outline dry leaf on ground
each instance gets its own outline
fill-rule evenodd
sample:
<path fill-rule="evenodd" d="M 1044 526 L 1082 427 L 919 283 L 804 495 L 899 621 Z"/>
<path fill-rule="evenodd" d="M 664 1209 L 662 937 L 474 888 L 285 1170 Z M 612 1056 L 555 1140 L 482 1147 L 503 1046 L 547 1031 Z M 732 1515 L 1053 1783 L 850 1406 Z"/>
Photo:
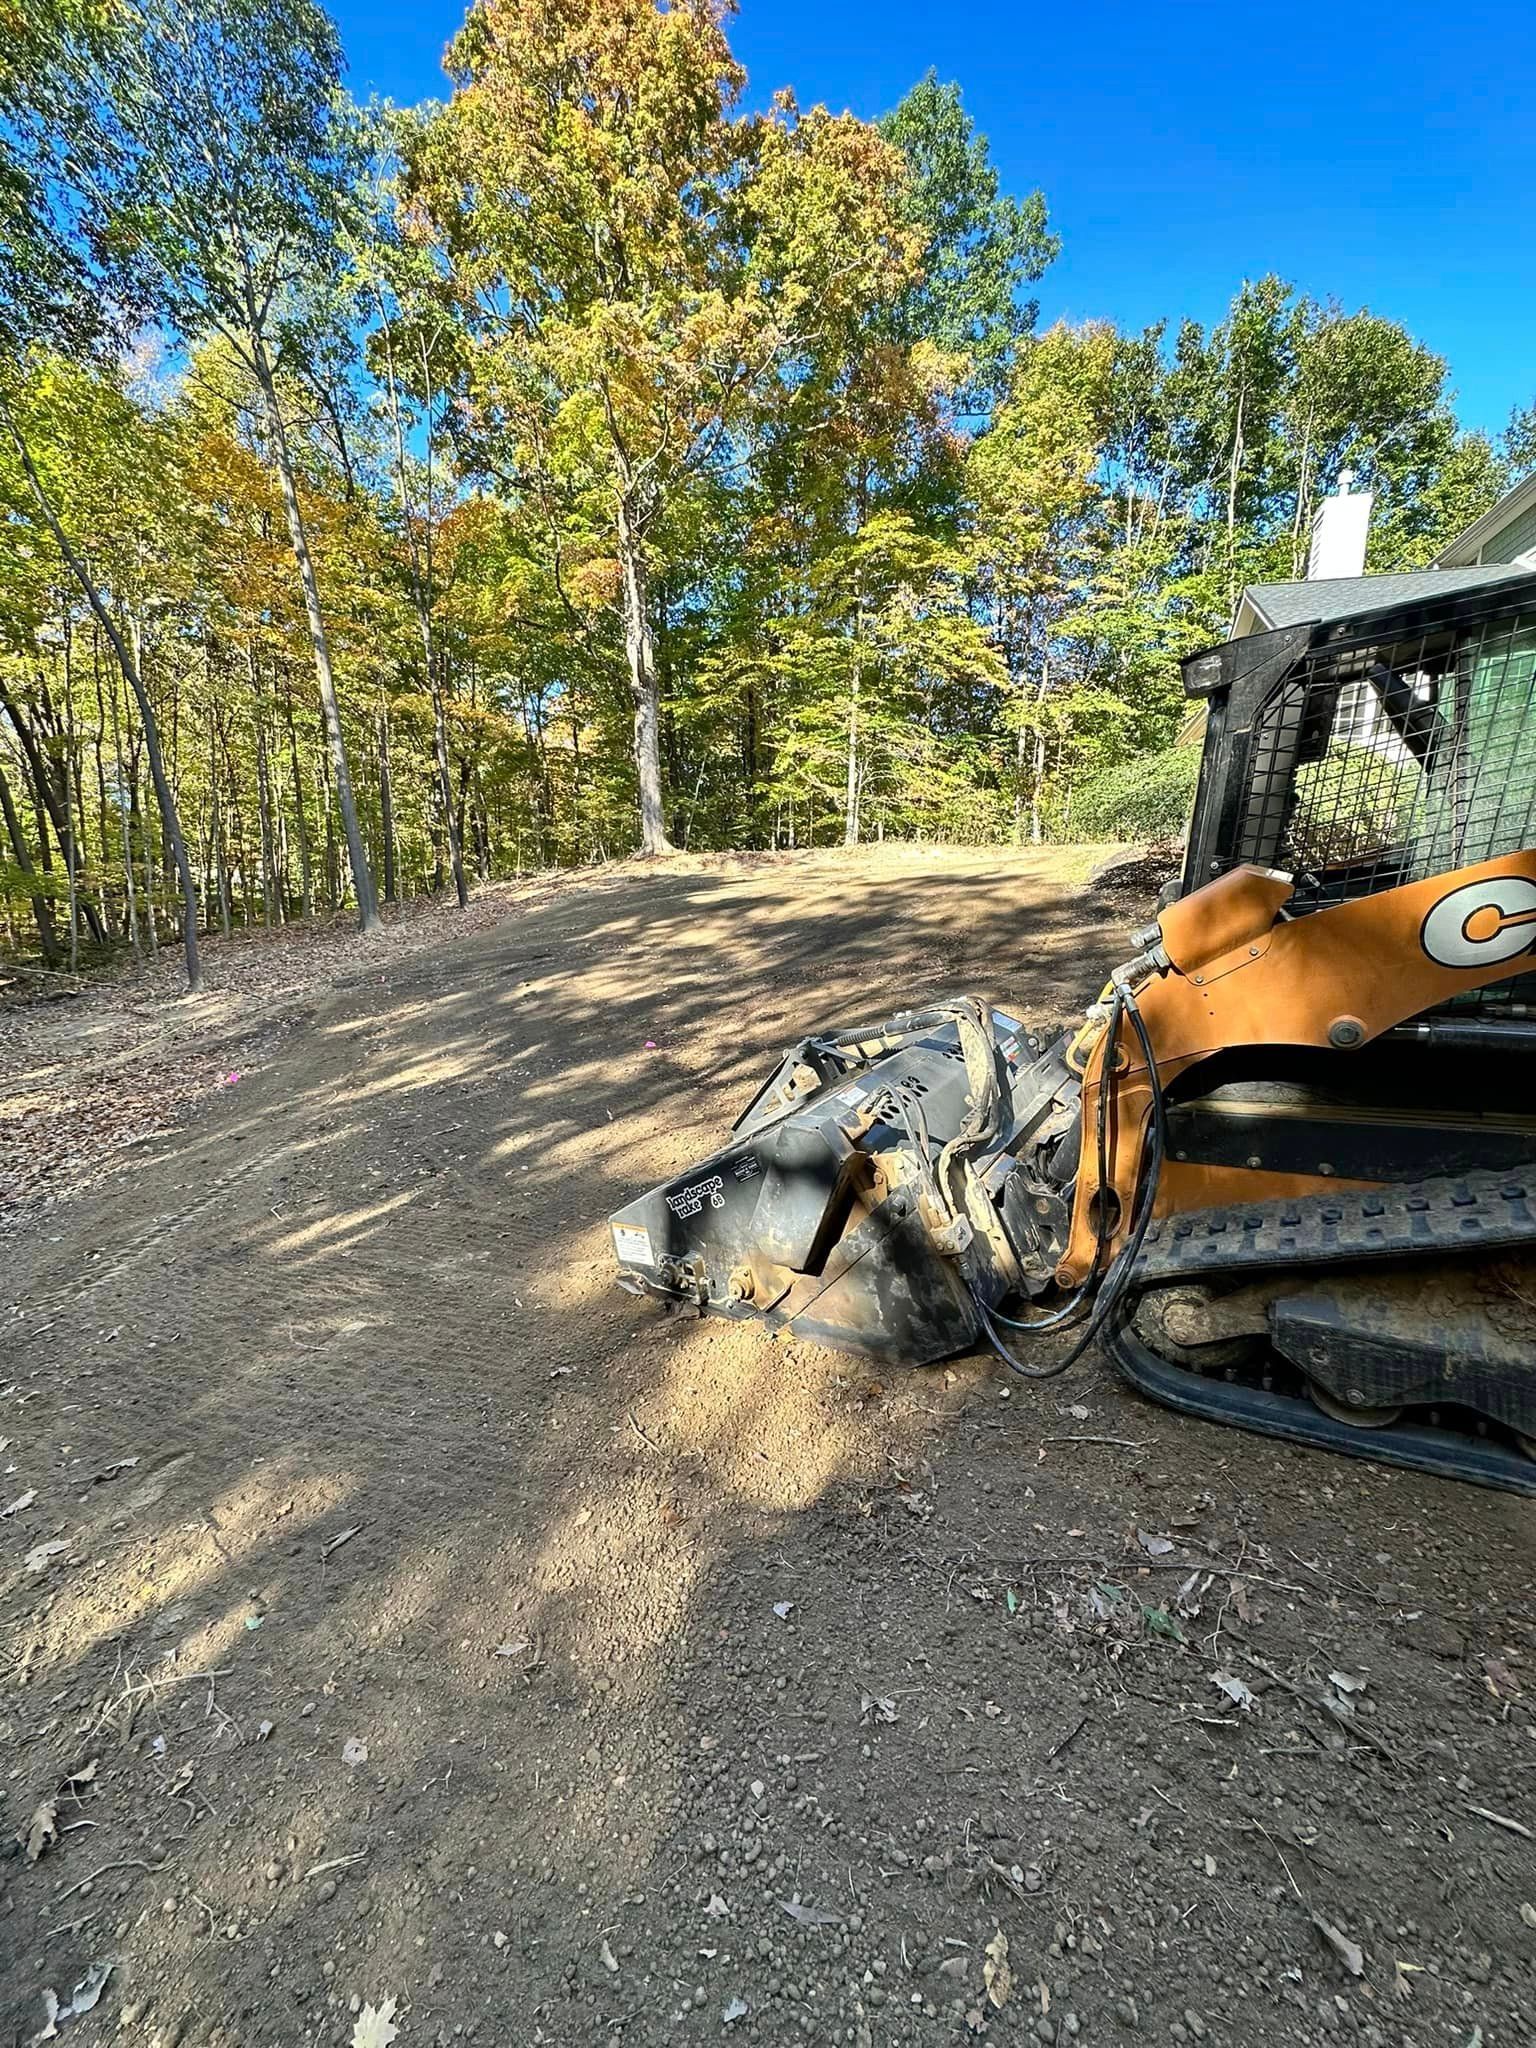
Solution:
<path fill-rule="evenodd" d="M 1363 1950 L 1318 1913 L 1314 1912 L 1311 1917 L 1314 1925 L 1349 1973 L 1355 1976 L 1362 1976 L 1364 1968 Z"/>
<path fill-rule="evenodd" d="M 365 2004 L 354 2028 L 351 2048 L 388 2048 L 399 2033 L 392 2020 L 397 2007 L 396 1997 L 388 1996 L 377 2009 L 371 2003 Z"/>
<path fill-rule="evenodd" d="M 1008 1943 L 1006 1937 L 999 1928 L 985 1949 L 984 1976 L 989 2000 L 995 2008 L 1001 2009 L 1011 1995 L 1012 1987 L 1012 1975 L 1008 1960 Z"/>
<path fill-rule="evenodd" d="M 27 1860 L 35 1864 L 49 1845 L 57 1839 L 57 1800 L 48 1799 L 39 1803 L 32 1813 L 24 1835 L 17 1838 L 24 1840 Z"/>

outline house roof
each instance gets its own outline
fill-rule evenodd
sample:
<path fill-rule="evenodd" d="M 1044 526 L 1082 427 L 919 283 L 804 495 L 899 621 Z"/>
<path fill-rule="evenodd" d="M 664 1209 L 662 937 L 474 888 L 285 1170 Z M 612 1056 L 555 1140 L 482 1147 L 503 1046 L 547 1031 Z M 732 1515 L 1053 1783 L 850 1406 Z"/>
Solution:
<path fill-rule="evenodd" d="M 1442 571 L 1476 563 L 1482 550 L 1490 541 L 1529 509 L 1536 506 L 1536 470 L 1503 495 L 1496 504 L 1474 521 L 1435 557 L 1434 567 Z"/>
<path fill-rule="evenodd" d="M 1238 605 L 1232 637 L 1304 623 L 1322 623 L 1485 585 L 1532 580 L 1535 572 L 1505 563 L 1310 581 L 1288 581 L 1246 587 Z"/>

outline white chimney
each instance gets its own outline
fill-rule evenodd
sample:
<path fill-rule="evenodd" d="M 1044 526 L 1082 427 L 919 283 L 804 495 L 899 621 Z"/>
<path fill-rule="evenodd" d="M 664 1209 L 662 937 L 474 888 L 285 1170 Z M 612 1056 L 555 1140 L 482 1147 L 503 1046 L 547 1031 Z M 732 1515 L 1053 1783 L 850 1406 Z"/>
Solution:
<path fill-rule="evenodd" d="M 1314 516 L 1306 580 L 1318 580 L 1357 577 L 1364 573 L 1369 522 L 1373 501 L 1373 492 L 1352 492 L 1353 474 L 1347 470 L 1341 472 L 1337 494 L 1323 500 Z"/>

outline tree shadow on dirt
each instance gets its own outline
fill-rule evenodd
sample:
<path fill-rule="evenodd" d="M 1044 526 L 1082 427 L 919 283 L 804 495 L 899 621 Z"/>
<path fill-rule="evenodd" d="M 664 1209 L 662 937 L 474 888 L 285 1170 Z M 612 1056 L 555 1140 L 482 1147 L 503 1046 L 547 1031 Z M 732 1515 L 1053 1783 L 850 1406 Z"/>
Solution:
<path fill-rule="evenodd" d="M 1004 1917 L 1036 1956 L 1105 1909 L 1092 1861 L 1107 1819 L 1091 1796 L 1061 1801 L 1040 1775 L 1088 1708 L 1103 1725 L 1081 1744 L 1114 1772 L 1163 1648 L 1132 1643 L 1107 1706 L 1086 1690 L 1084 1652 L 1012 1621 L 1052 1607 L 1007 1553 L 1113 1541 L 1160 1478 L 1142 1468 L 1089 1503 L 1049 1466 L 996 1465 L 1023 1423 L 977 1361 L 919 1377 L 903 1408 L 856 1363 L 730 1325 L 670 1318 L 613 1290 L 607 1213 L 712 1146 L 785 1043 L 808 1029 L 971 986 L 1040 1023 L 1091 998 L 1129 920 L 1067 896 L 1018 860 L 975 858 L 962 873 L 841 866 L 656 875 L 551 901 L 463 947 L 372 971 L 114 1197 L 81 1209 L 68 1249 L 39 1253 L 30 1276 L 26 1430 L 53 1465 L 24 1539 L 68 1547 L 6 1588 L 23 1679 L 12 1721 L 27 1796 L 98 1755 L 79 1830 L 11 1877 L 5 2019 L 24 2039 L 89 1959 L 114 1957 L 146 2038 L 202 2044 L 351 2039 L 351 1999 L 400 1998 L 412 2040 L 647 2040 L 733 2031 L 758 2040 L 912 2038 L 956 2000 L 983 2008 L 979 1945 Z M 1295 1482 L 1289 1453 L 1196 1431 L 1172 1451 L 1179 1488 L 1289 1486 L 1307 1516 L 1359 1522 L 1434 1498 L 1442 1540 L 1517 1561 L 1526 1508 L 1319 1459 Z M 1121 1433 L 1156 1438 L 1148 1412 L 1101 1391 Z M 1257 1880 L 1232 1923 L 1244 1938 L 1274 1913 Z M 935 1461 L 955 1453 L 975 1466 L 950 1478 L 937 1540 Z M 1244 2041 L 1296 2037 L 1255 2010 Z M 951 1940 L 970 1974 L 936 1975 Z"/>

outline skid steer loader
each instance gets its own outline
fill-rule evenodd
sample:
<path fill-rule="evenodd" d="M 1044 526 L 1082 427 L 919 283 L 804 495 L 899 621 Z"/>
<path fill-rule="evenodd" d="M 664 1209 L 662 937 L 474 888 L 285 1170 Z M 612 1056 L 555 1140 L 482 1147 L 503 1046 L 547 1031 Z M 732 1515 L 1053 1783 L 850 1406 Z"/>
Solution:
<path fill-rule="evenodd" d="M 1098 1343 L 1142 1392 L 1190 1416 L 1536 1495 L 1536 575 L 1511 578 L 1236 639 L 1184 662 L 1185 690 L 1206 707 L 1203 749 L 1183 875 L 1081 1022 L 1053 1036 L 974 996 L 934 1001 L 872 1024 L 815 1032 L 789 1050 L 712 1157 L 628 1204 L 610 1220 L 622 1282 L 633 1290 L 899 1364 L 924 1365 L 986 1344 L 1024 1377 L 1052 1378 Z"/>

